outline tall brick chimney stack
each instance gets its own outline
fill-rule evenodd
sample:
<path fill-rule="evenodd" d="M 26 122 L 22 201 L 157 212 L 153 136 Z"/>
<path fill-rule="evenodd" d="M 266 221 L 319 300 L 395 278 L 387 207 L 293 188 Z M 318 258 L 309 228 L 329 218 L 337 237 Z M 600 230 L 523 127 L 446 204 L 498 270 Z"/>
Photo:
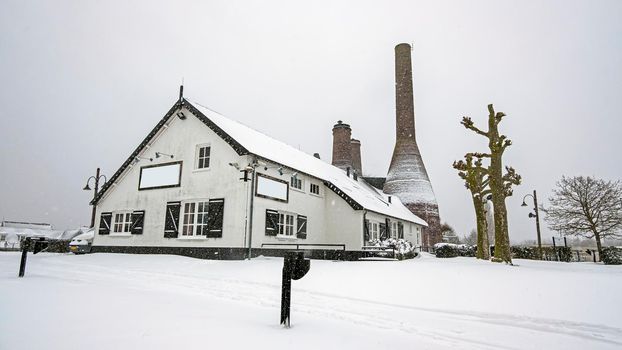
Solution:
<path fill-rule="evenodd" d="M 429 226 L 424 229 L 422 237 L 424 247 L 428 247 L 443 240 L 440 230 L 440 220 L 437 202 L 416 141 L 413 90 L 411 52 L 410 44 L 401 43 L 395 47 L 395 77 L 396 99 L 396 142 L 390 166 L 383 190 L 386 194 L 395 195 L 415 214 L 426 221 Z"/>
<path fill-rule="evenodd" d="M 332 130 L 333 134 L 333 144 L 332 165 L 336 166 L 342 169 L 352 168 L 351 139 L 351 129 L 349 125 L 344 123 L 340 120 L 337 124 L 335 124 Z"/>
<path fill-rule="evenodd" d="M 352 166 L 357 173 L 357 174 L 362 176 L 361 149 L 360 151 L 361 145 L 361 144 L 359 140 L 355 139 L 351 139 L 350 141 L 351 147 L 351 152 Z"/>

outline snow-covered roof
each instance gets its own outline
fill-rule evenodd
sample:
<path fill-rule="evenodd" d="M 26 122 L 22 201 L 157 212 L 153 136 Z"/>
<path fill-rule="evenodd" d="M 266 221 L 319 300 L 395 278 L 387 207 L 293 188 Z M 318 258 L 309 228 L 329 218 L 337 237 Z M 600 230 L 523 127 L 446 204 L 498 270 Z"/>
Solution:
<path fill-rule="evenodd" d="M 70 240 L 74 237 L 83 233 L 90 229 L 86 227 L 82 227 L 77 229 L 67 230 L 60 230 L 36 229 L 30 228 L 2 227 L 0 228 L 0 233 L 8 235 L 14 235 L 20 237 L 45 237 L 50 239 L 65 240 Z"/>
<path fill-rule="evenodd" d="M 408 210 L 396 196 L 391 196 L 391 202 L 389 202 L 388 196 L 367 183 L 360 175 L 357 180 L 347 175 L 345 171 L 301 151 L 291 146 L 270 137 L 243 124 L 223 116 L 193 100 L 186 100 L 197 110 L 210 120 L 249 152 L 258 156 L 307 174 L 327 182 L 333 185 L 365 209 L 381 214 L 427 226 L 426 222 Z"/>

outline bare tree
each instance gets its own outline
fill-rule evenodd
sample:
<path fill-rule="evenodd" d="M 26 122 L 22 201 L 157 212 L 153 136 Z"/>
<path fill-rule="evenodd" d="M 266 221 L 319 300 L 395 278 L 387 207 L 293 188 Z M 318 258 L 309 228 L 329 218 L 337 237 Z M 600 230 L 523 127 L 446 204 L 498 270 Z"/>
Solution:
<path fill-rule="evenodd" d="M 490 158 L 490 164 L 488 168 L 489 186 L 491 190 L 494 209 L 495 233 L 495 255 L 493 261 L 500 262 L 512 263 L 511 256 L 505 198 L 512 195 L 512 185 L 517 185 L 521 183 L 521 178 L 512 167 L 505 167 L 507 173 L 503 174 L 503 163 L 502 159 L 504 151 L 513 143 L 506 136 L 499 133 L 498 126 L 506 114 L 502 112 L 495 112 L 493 105 L 489 103 L 488 108 L 489 113 L 488 120 L 488 130 L 484 131 L 476 127 L 474 123 L 470 117 L 464 117 L 461 123 L 464 127 L 488 139 L 490 153 L 479 153 L 474 155 L 480 157 L 486 157 Z"/>
<path fill-rule="evenodd" d="M 453 227 L 446 223 L 441 224 L 441 233 L 444 241 L 448 243 L 453 243 L 458 244 L 459 242 L 459 238 L 456 233 Z"/>
<path fill-rule="evenodd" d="M 622 185 L 619 180 L 614 182 L 590 177 L 577 176 L 575 177 L 564 177 L 557 183 L 557 187 L 553 192 L 553 196 L 549 198 L 550 206 L 542 209 L 547 213 L 545 218 L 550 229 L 561 232 L 566 235 L 572 235 L 596 240 L 599 256 L 602 252 L 602 240 L 606 238 L 622 238 Z"/>
<path fill-rule="evenodd" d="M 476 215 L 476 225 L 477 229 L 476 240 L 477 247 L 476 258 L 488 260 L 490 257 L 490 249 L 487 231 L 485 204 L 485 198 L 491 192 L 488 188 L 489 179 L 486 176 L 488 172 L 487 168 L 482 166 L 482 157 L 477 157 L 470 153 L 465 155 L 465 160 L 455 161 L 453 164 L 453 168 L 459 171 L 458 174 L 465 182 L 465 187 L 470 191 Z"/>
<path fill-rule="evenodd" d="M 464 244 L 471 245 L 471 246 L 474 245 L 478 244 L 478 232 L 474 229 L 472 229 L 469 234 L 464 236 L 463 241 Z M 479 245 L 478 247 L 478 252 L 479 250 Z"/>

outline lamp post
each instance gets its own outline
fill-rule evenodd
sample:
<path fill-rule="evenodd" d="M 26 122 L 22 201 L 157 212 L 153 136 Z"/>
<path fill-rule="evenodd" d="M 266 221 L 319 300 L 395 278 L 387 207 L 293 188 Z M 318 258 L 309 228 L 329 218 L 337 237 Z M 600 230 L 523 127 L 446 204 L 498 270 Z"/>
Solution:
<path fill-rule="evenodd" d="M 528 218 L 534 218 L 535 216 L 536 222 L 537 237 L 538 247 L 538 251 L 540 260 L 542 260 L 543 256 L 541 242 L 541 236 L 539 218 L 538 204 L 537 199 L 537 194 L 535 189 L 532 194 L 534 195 L 529 194 L 525 195 L 523 199 L 523 204 L 522 202 L 521 206 L 526 207 L 527 205 L 525 201 L 526 197 L 532 197 L 534 205 L 534 208 L 535 214 L 530 212 L 528 216 L 530 217 Z"/>
<path fill-rule="evenodd" d="M 94 201 L 96 197 L 99 189 L 99 182 L 100 178 L 103 178 L 103 184 L 107 183 L 107 179 L 105 175 L 100 175 L 100 168 L 97 168 L 95 176 L 90 176 L 87 180 L 86 184 L 83 190 L 90 191 L 91 189 L 89 186 L 89 182 L 92 178 L 94 181 L 94 190 L 93 199 Z M 90 228 L 94 227 L 96 211 L 96 206 L 93 202 L 92 209 L 92 214 Z"/>

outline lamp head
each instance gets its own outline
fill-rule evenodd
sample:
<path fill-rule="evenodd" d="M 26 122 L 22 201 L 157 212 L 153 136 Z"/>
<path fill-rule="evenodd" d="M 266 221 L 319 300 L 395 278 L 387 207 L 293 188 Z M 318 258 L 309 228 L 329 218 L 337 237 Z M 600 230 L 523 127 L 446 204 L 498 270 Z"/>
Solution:
<path fill-rule="evenodd" d="M 529 218 L 535 218 L 536 216 L 536 215 L 530 212 L 528 215 Z"/>
<path fill-rule="evenodd" d="M 87 183 L 83 189 L 83 190 L 88 191 L 92 190 L 91 189 L 88 183 L 87 181 Z"/>
<path fill-rule="evenodd" d="M 523 199 L 523 203 L 521 205 L 522 207 L 526 207 L 527 205 Z"/>

